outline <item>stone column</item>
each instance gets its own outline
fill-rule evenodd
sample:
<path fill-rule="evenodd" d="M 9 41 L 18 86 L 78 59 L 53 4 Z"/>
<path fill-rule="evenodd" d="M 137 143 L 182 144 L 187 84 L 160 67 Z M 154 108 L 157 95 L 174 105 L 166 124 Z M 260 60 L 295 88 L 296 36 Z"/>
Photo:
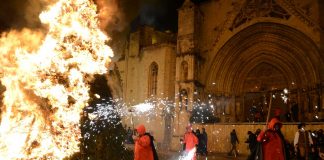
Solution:
<path fill-rule="evenodd" d="M 240 117 L 241 122 L 244 122 L 246 118 L 245 115 L 245 94 L 243 94 L 243 98 L 241 99 L 243 99 L 241 113 L 241 117 L 240 115 L 241 119 Z"/>
<path fill-rule="evenodd" d="M 320 108 L 321 112 L 324 112 L 324 92 L 321 92 L 320 96 L 321 104 L 320 103 L 321 107 L 320 105 L 321 110 Z"/>
<path fill-rule="evenodd" d="M 244 98 L 241 98 L 244 96 L 240 95 L 242 96 L 236 96 L 235 99 L 235 121 L 243 122 L 241 121 L 243 121 L 242 116 L 244 114 L 243 110 L 243 106 Z"/>
<path fill-rule="evenodd" d="M 229 122 L 233 122 L 236 121 L 235 114 L 235 96 L 229 96 L 225 99 L 227 100 L 227 105 L 225 109 L 225 114 L 228 116 Z"/>
<path fill-rule="evenodd" d="M 320 110 L 319 115 L 320 120 L 324 119 L 324 93 L 321 87 L 320 92 L 320 96 L 319 99 L 320 101 L 319 112 Z"/>
<path fill-rule="evenodd" d="M 299 111 L 298 112 L 298 120 L 300 120 L 302 116 L 301 112 L 302 113 L 301 95 L 301 91 L 299 88 L 297 91 L 297 102 Z"/>
<path fill-rule="evenodd" d="M 180 85 L 176 84 L 175 105 L 175 111 L 173 116 L 174 120 L 172 124 L 172 135 L 171 140 L 170 149 L 174 151 L 178 151 L 181 146 L 180 141 L 181 135 L 179 131 L 180 127 L 180 116 L 181 118 L 180 112 L 181 112 L 180 108 L 180 104 L 181 102 L 179 100 L 180 93 L 179 92 L 179 86 Z"/>
<path fill-rule="evenodd" d="M 217 95 L 215 97 L 215 108 L 216 106 L 215 111 L 215 116 L 219 118 L 222 118 L 220 117 L 221 115 L 221 106 L 222 108 L 221 97 Z"/>
<path fill-rule="evenodd" d="M 236 109 L 235 114 L 235 122 L 240 121 L 242 120 L 239 118 L 242 118 L 238 115 L 241 115 L 241 103 L 238 101 L 236 101 L 235 104 L 235 111 Z"/>
<path fill-rule="evenodd" d="M 307 120 L 308 116 L 307 117 L 308 111 L 308 104 L 309 98 L 308 97 L 308 93 L 304 93 L 303 96 L 303 101 L 302 108 L 301 112 L 304 113 L 301 115 L 303 115 L 300 120 L 304 119 Z"/>
<path fill-rule="evenodd" d="M 221 122 L 224 122 L 222 123 L 226 122 L 226 117 L 225 112 L 226 104 L 227 106 L 226 98 L 223 93 L 221 96 Z"/>
<path fill-rule="evenodd" d="M 179 129 L 179 124 L 180 110 L 181 112 L 180 108 L 180 104 L 181 102 L 179 101 L 180 95 L 179 87 L 180 86 L 176 85 L 175 103 L 175 107 L 174 105 L 175 109 L 173 127 L 174 131 L 173 131 L 175 135 L 179 133 L 175 132 Z"/>

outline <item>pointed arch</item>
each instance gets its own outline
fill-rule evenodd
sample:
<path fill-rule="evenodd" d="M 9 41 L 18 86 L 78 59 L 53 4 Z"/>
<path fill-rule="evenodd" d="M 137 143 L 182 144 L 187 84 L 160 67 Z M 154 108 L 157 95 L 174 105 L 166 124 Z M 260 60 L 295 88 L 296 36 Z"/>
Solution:
<path fill-rule="evenodd" d="M 250 26 L 241 31 L 234 36 L 215 54 L 211 61 L 210 65 L 206 67 L 209 70 L 206 76 L 205 83 L 210 91 L 215 93 L 219 92 L 238 95 L 244 92 L 244 81 L 247 77 L 249 72 L 257 65 L 261 63 L 265 63 L 269 64 L 280 71 L 284 75 L 284 79 L 290 84 L 287 84 L 289 89 L 302 88 L 308 88 L 320 83 L 323 81 L 324 76 L 323 57 L 313 40 L 308 37 L 301 32 L 291 27 L 281 24 L 269 22 L 261 22 Z"/>
<path fill-rule="evenodd" d="M 148 96 L 153 96 L 157 95 L 157 91 L 158 75 L 158 64 L 156 62 L 152 62 L 149 69 L 149 74 L 148 81 L 149 79 L 148 86 Z"/>

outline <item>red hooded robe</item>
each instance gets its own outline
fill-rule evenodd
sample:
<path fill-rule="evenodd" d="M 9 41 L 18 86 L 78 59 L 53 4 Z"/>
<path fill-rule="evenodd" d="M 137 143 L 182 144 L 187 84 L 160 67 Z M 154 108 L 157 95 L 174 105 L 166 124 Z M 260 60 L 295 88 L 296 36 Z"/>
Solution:
<path fill-rule="evenodd" d="M 274 127 L 276 123 L 280 123 L 280 129 L 282 126 L 281 122 L 276 118 L 274 118 L 269 122 L 268 126 L 268 130 L 267 130 L 264 132 L 262 131 L 257 138 L 258 142 L 262 142 L 263 160 L 285 160 L 285 156 L 284 143 L 278 132 L 274 130 Z"/>
<path fill-rule="evenodd" d="M 144 125 L 141 125 L 137 127 L 137 131 L 139 134 L 139 138 L 135 140 L 134 158 L 134 160 L 153 160 L 153 153 L 152 148 L 150 142 L 150 137 L 147 135 L 145 135 L 146 131 Z"/>
<path fill-rule="evenodd" d="M 194 149 L 198 143 L 198 139 L 195 134 L 191 131 L 190 132 L 186 132 L 184 136 L 184 143 L 186 144 L 185 151 L 189 153 L 191 151 L 193 150 L 191 149 Z M 196 153 L 194 153 L 194 155 L 191 160 L 196 160 Z"/>

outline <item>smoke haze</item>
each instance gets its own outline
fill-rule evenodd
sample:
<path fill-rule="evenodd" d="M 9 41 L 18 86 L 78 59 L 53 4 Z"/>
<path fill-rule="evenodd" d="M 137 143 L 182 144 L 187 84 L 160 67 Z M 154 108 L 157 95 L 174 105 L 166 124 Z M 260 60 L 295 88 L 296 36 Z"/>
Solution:
<path fill-rule="evenodd" d="M 98 7 L 99 12 L 100 27 L 108 33 L 112 39 L 111 44 L 117 55 L 121 52 L 120 50 L 124 45 L 130 31 L 135 30 L 140 25 L 149 25 L 161 30 L 170 30 L 176 32 L 177 28 L 177 8 L 180 7 L 184 0 L 94 0 Z M 44 10 L 49 3 L 55 3 L 51 0 L 7 0 L 9 1 L 1 0 L 4 1 L 0 6 L 0 32 L 8 31 L 13 29 L 20 30 L 24 28 L 29 28 L 33 29 L 42 27 L 38 15 Z"/>

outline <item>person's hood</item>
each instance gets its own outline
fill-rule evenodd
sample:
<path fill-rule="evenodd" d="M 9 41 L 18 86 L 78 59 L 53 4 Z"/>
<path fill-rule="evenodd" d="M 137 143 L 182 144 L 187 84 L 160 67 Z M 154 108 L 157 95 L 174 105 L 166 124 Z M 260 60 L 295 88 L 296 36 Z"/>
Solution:
<path fill-rule="evenodd" d="M 186 126 L 186 132 L 193 132 L 192 131 L 192 125 L 190 124 Z M 188 131 L 188 130 L 189 130 L 190 131 Z"/>
<path fill-rule="evenodd" d="M 274 112 L 275 116 L 280 116 L 282 112 L 283 111 L 279 108 L 277 108 L 277 110 L 276 108 Z"/>
<path fill-rule="evenodd" d="M 141 135 L 142 135 L 146 133 L 146 130 L 144 125 L 139 125 L 136 129 L 140 136 Z"/>
<path fill-rule="evenodd" d="M 282 127 L 282 123 L 276 118 L 272 118 L 268 125 L 268 129 L 270 129 L 274 130 L 274 127 L 276 123 L 279 123 L 280 125 L 280 129 Z"/>

